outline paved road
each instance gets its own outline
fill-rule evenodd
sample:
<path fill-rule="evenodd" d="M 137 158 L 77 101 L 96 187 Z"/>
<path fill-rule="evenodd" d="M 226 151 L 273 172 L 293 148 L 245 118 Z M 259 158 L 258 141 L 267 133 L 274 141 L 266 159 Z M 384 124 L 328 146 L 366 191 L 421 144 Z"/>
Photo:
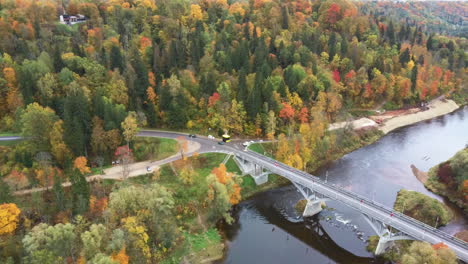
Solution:
<path fill-rule="evenodd" d="M 248 151 L 241 145 L 242 141 L 231 142 L 225 145 L 218 145 L 219 140 L 209 139 L 204 137 L 188 138 L 186 134 L 160 131 L 154 131 L 142 130 L 138 136 L 173 138 L 183 137 L 191 141 L 190 146 L 198 146 L 187 154 L 188 157 L 195 152 L 201 153 L 214 152 L 231 153 L 244 159 L 255 163 L 276 174 L 283 176 L 291 181 L 307 187 L 330 198 L 341 202 L 359 211 L 368 216 L 378 220 L 399 230 L 419 240 L 422 240 L 434 244 L 442 242 L 450 247 L 462 261 L 468 262 L 468 245 L 467 243 L 439 230 L 370 200 L 364 197 L 341 188 L 332 184 L 326 183 L 317 177 L 288 166 L 282 163 L 252 151 Z M 132 165 L 133 171 L 130 175 L 136 175 L 142 172 L 140 167 L 146 168 L 147 162 L 142 165 Z M 177 154 L 160 162 L 160 163 L 169 162 L 178 159 L 181 155 Z"/>
<path fill-rule="evenodd" d="M 9 141 L 18 140 L 22 138 L 18 136 L 1 136 L 0 139 L 0 141 Z"/>
<path fill-rule="evenodd" d="M 339 201 L 359 211 L 368 216 L 395 228 L 416 239 L 435 244 L 442 242 L 451 248 L 461 260 L 468 262 L 468 243 L 458 239 L 448 234 L 405 215 L 384 206 L 367 198 L 334 185 L 324 182 L 319 178 L 305 172 L 298 170 L 287 165 L 252 151 L 245 150 L 240 141 L 226 144 L 227 145 L 218 145 L 216 140 L 212 140 L 199 137 L 191 140 L 201 143 L 201 152 L 207 152 L 214 151 L 228 153 L 232 153 L 244 159 L 255 163 L 274 173 L 282 176 L 293 182 L 298 183 L 326 196 L 331 199 Z M 144 131 L 142 135 L 148 136 L 167 137 L 172 138 L 184 135 L 164 132 L 148 132 Z"/>

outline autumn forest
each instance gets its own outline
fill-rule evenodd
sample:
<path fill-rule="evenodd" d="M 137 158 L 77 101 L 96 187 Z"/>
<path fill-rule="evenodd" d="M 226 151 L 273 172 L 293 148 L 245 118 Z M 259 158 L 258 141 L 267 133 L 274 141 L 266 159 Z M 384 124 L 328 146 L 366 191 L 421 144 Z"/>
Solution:
<path fill-rule="evenodd" d="M 224 166 L 218 156 L 202 156 L 182 161 L 175 165 L 181 171 L 175 184 L 166 176 L 176 172 L 171 168 L 161 169 L 160 183 L 136 184 L 102 182 L 90 185 L 84 177 L 111 165 L 115 159 L 138 161 L 156 158 L 148 147 L 154 144 L 168 154 L 184 148 L 180 142 L 136 139 L 137 127 L 153 128 L 219 135 L 225 132 L 244 138 L 278 139 L 276 158 L 300 169 L 315 169 L 319 160 L 331 160 L 338 150 L 356 148 L 355 142 L 373 135 L 374 131 L 348 135 L 326 133 L 326 125 L 365 115 L 366 111 L 379 108 L 391 110 L 420 105 L 442 95 L 463 102 L 467 99 L 468 40 L 456 34 L 439 35 L 445 30 L 383 12 L 373 5 L 345 0 L 110 0 L 90 1 L 84 0 L 0 0 L 0 134 L 21 136 L 25 139 L 14 145 L 0 146 L 0 263 L 130 263 L 179 263 L 182 241 L 196 242 L 198 232 L 208 242 L 222 239 L 212 226 L 220 219 L 230 222 L 229 209 L 241 199 L 241 187 L 247 191 L 247 183 L 239 181 L 229 163 Z M 34 187 L 50 187 L 45 194 L 34 194 L 25 198 L 15 198 L 14 192 Z M 75 24 L 60 23 L 60 15 L 84 15 L 85 20 Z M 207 225 L 200 230 L 194 230 L 191 226 L 201 219 Z M 213 165 L 208 169 L 202 167 L 203 162 Z M 61 187 L 63 182 L 70 182 L 71 187 Z M 177 190 L 176 183 L 187 189 Z"/>

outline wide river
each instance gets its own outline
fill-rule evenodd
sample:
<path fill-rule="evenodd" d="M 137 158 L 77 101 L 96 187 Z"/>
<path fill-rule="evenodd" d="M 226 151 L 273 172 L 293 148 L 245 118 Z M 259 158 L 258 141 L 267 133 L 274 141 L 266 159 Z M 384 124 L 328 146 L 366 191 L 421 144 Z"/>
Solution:
<path fill-rule="evenodd" d="M 311 263 L 315 264 L 326 263 L 378 263 L 381 262 L 365 250 L 367 237 L 375 234 L 362 216 L 356 211 L 336 202 L 327 202 L 328 208 L 312 218 L 304 220 L 295 211 L 293 207 L 302 197 L 293 186 L 286 186 L 261 193 L 237 206 L 234 213 L 235 224 L 225 227 L 228 244 L 225 259 L 219 263 L 247 264 L 252 263 L 258 264 Z M 450 158 L 468 143 L 468 106 L 445 116 L 398 129 L 388 134 L 375 143 L 357 150 L 318 170 L 315 174 L 323 179 L 328 175 L 327 180 L 352 191 L 366 196 L 390 207 L 394 204 L 397 192 L 401 189 L 415 190 L 443 200 L 425 189 L 413 174 L 410 165 L 414 165 L 422 171 L 426 171 L 433 166 Z M 453 234 L 463 229 L 468 229 L 468 217 L 459 210 L 454 209 L 456 217 L 449 225 L 441 228 L 446 232 Z"/>

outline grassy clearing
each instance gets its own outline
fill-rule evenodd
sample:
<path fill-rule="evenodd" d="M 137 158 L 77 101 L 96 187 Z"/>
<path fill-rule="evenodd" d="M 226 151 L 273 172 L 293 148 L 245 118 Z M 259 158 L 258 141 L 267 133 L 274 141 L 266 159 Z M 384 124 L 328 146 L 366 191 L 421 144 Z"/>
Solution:
<path fill-rule="evenodd" d="M 164 138 L 144 137 L 139 137 L 134 140 L 133 146 L 133 150 L 136 161 L 151 160 L 160 160 L 168 157 L 177 153 L 177 141 L 173 139 Z"/>
<path fill-rule="evenodd" d="M 273 158 L 272 152 L 273 153 L 274 153 L 275 147 L 274 143 L 270 142 L 267 142 L 263 143 L 255 143 L 248 146 L 248 149 L 269 157 Z"/>
<path fill-rule="evenodd" d="M 19 133 L 7 132 L 0 132 L 0 137 L 5 137 L 16 136 L 20 136 L 20 135 Z"/>
<path fill-rule="evenodd" d="M 0 146 L 8 146 L 6 147 L 15 146 L 17 144 L 18 144 L 23 140 L 19 139 L 17 140 L 12 140 L 4 141 L 0 141 Z"/>
<path fill-rule="evenodd" d="M 222 243 L 222 239 L 220 235 L 216 229 L 212 228 L 205 232 L 197 234 L 184 233 L 184 240 L 183 245 L 173 252 L 170 257 L 167 258 L 160 263 L 165 264 L 177 264 L 182 262 L 182 260 L 186 260 L 189 263 L 210 263 L 214 260 L 219 259 L 223 257 L 224 244 Z"/>

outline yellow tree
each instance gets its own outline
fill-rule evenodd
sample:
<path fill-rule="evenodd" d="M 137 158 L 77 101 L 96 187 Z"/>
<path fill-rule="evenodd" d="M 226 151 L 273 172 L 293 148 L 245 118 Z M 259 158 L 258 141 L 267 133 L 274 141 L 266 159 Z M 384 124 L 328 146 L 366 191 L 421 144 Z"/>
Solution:
<path fill-rule="evenodd" d="M 192 4 L 191 6 L 190 17 L 195 21 L 204 19 L 203 18 L 203 13 L 201 7 L 197 4 Z"/>
<path fill-rule="evenodd" d="M 288 160 L 289 158 L 290 148 L 289 143 L 285 135 L 283 133 L 278 136 L 278 146 L 276 151 L 276 155 L 275 155 L 279 161 L 284 162 Z"/>
<path fill-rule="evenodd" d="M 74 162 L 74 168 L 78 169 L 82 174 L 90 173 L 90 169 L 87 165 L 87 161 L 86 157 L 82 156 L 78 157 L 77 157 Z"/>
<path fill-rule="evenodd" d="M 0 207 L 0 236 L 3 235 L 7 235 L 13 233 L 16 229 L 18 224 L 19 218 L 20 213 L 21 213 L 20 209 L 16 206 L 17 205 L 12 203 L 9 203 L 5 204 L 1 204 Z"/>
<path fill-rule="evenodd" d="M 63 165 L 67 156 L 70 155 L 70 151 L 65 143 L 63 139 L 63 133 L 64 131 L 63 126 L 63 122 L 64 121 L 60 120 L 55 122 L 50 133 L 50 138 L 51 152 L 53 156 L 54 156 L 58 163 Z"/>
<path fill-rule="evenodd" d="M 129 142 L 133 140 L 138 132 L 138 124 L 134 112 L 131 112 L 125 119 L 121 124 L 123 131 L 124 137 L 127 142 L 127 146 L 129 149 Z"/>
<path fill-rule="evenodd" d="M 136 217 L 126 217 L 128 218 L 123 218 L 122 221 L 124 227 L 130 234 L 132 239 L 131 239 L 134 245 L 141 253 L 146 259 L 148 263 L 151 258 L 151 251 L 148 245 L 149 236 L 147 234 L 145 226 L 142 225 L 138 223 Z M 145 262 L 143 259 L 141 263 Z"/>

